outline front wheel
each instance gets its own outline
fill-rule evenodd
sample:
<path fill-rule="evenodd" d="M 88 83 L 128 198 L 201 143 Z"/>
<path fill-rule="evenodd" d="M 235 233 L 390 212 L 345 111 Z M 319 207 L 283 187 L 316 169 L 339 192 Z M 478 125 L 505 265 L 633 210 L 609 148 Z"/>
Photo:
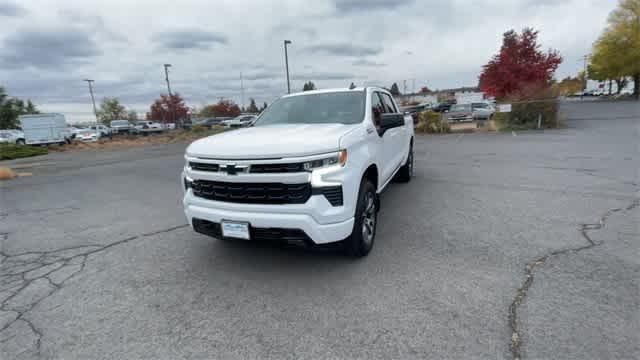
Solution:
<path fill-rule="evenodd" d="M 16 142 L 17 145 L 25 145 L 25 140 L 23 139 L 18 139 Z"/>
<path fill-rule="evenodd" d="M 377 217 L 378 207 L 376 199 L 376 189 L 372 182 L 366 178 L 361 181 L 355 213 L 354 225 L 352 233 L 344 242 L 344 249 L 346 254 L 353 257 L 362 257 L 367 255 L 373 247 L 376 233 Z"/>
<path fill-rule="evenodd" d="M 405 182 L 405 183 L 410 181 L 413 175 L 414 159 L 413 149 L 413 145 L 411 143 L 410 147 L 406 162 L 399 170 L 397 174 L 397 181 L 401 182 Z"/>

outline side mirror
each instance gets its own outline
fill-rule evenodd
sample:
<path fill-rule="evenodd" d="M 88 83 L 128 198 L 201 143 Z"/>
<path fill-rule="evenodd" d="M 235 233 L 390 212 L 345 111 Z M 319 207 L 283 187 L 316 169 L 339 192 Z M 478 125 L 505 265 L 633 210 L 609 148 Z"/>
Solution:
<path fill-rule="evenodd" d="M 404 115 L 400 113 L 394 113 L 390 114 L 388 113 L 386 114 L 382 114 L 379 127 L 380 129 L 379 133 L 381 136 L 388 130 L 397 127 L 403 126 L 405 123 L 404 119 Z"/>

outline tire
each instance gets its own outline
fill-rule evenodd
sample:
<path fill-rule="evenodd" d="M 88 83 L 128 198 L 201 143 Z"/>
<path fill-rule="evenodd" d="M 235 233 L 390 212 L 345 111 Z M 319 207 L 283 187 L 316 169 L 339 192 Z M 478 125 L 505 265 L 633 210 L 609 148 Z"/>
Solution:
<path fill-rule="evenodd" d="M 16 142 L 17 145 L 25 145 L 25 140 L 23 139 L 18 139 Z"/>
<path fill-rule="evenodd" d="M 413 175 L 414 159 L 413 150 L 413 146 L 411 143 L 407 160 L 403 166 L 399 170 L 396 176 L 397 181 L 401 182 L 406 183 L 410 181 Z"/>
<path fill-rule="evenodd" d="M 357 258 L 366 256 L 370 251 L 374 244 L 376 232 L 378 205 L 376 197 L 376 188 L 370 180 L 364 178 L 361 182 L 358 197 L 358 201 L 356 206 L 354 226 L 351 234 L 348 238 L 344 240 L 344 251 L 346 255 Z"/>

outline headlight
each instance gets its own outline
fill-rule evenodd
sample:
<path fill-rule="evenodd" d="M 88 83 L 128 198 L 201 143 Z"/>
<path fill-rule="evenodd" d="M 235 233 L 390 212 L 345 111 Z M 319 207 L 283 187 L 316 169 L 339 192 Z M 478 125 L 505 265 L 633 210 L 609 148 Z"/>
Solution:
<path fill-rule="evenodd" d="M 345 166 L 347 159 L 347 150 L 343 150 L 339 152 L 327 157 L 306 162 L 303 163 L 303 169 L 307 171 L 312 171 L 312 170 L 330 166 L 340 164 L 338 165 Z"/>

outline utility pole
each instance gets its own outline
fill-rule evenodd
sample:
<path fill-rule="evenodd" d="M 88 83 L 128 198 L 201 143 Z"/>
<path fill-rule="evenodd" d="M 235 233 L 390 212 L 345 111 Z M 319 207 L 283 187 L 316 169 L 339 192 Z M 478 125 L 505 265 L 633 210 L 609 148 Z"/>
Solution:
<path fill-rule="evenodd" d="M 415 78 L 411 79 L 412 81 L 412 92 L 414 95 L 416 91 L 414 90 L 416 90 L 415 87 L 415 81 L 416 79 Z"/>
<path fill-rule="evenodd" d="M 168 68 L 172 66 L 171 64 L 164 64 L 165 76 L 169 96 L 173 95 L 172 94 L 170 86 L 170 82 L 168 74 Z"/>
<path fill-rule="evenodd" d="M 93 88 L 92 83 L 93 85 L 94 80 L 90 79 L 85 79 L 82 81 L 86 81 L 88 84 L 91 98 L 93 107 L 93 110 L 96 122 L 96 138 L 99 139 L 100 137 L 100 132 L 98 128 L 98 119 L 97 110 L 95 102 L 95 96 L 94 98 Z"/>
<path fill-rule="evenodd" d="M 241 106 L 243 110 L 244 108 L 244 94 L 243 79 L 242 72 L 240 72 L 240 78 L 241 96 Z"/>
<path fill-rule="evenodd" d="M 171 119 L 175 124 L 175 117 L 174 110 L 172 104 L 173 99 L 172 98 L 172 94 L 170 86 L 170 82 L 168 74 L 168 68 L 171 67 L 171 64 L 164 64 L 165 75 L 165 79 L 167 84 L 167 88 L 169 96 L 169 102 L 170 106 L 169 110 L 171 115 Z M 164 115 L 163 118 L 163 126 L 166 126 L 166 121 Z"/>
<path fill-rule="evenodd" d="M 403 80 L 403 94 L 406 94 L 407 92 L 407 80 Z"/>
<path fill-rule="evenodd" d="M 284 40 L 284 47 L 285 59 L 285 63 L 287 82 L 287 93 L 290 94 L 290 82 L 289 75 L 288 58 L 287 45 L 293 43 L 289 40 Z"/>

